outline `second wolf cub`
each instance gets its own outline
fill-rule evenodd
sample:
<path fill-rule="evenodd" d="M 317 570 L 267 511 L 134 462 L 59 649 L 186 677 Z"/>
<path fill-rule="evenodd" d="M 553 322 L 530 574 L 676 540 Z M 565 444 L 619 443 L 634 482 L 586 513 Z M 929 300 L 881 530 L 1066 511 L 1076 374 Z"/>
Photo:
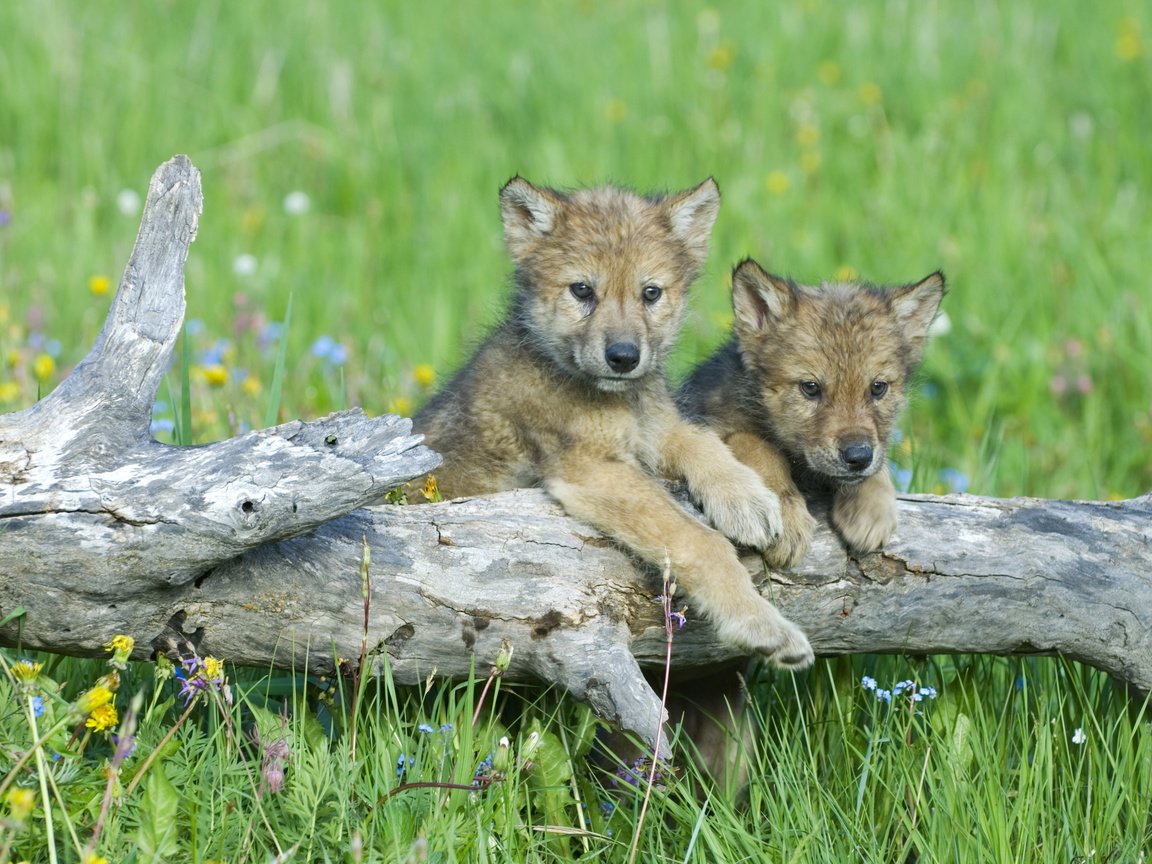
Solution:
<path fill-rule="evenodd" d="M 541 484 L 571 514 L 616 539 L 645 561 L 662 567 L 667 555 L 675 579 L 726 642 L 767 655 L 782 667 L 804 667 L 812 661 L 812 650 L 803 632 L 757 592 L 729 539 L 761 550 L 772 545 L 781 529 L 778 499 L 751 469 L 737 461 L 713 432 L 681 420 L 664 375 L 665 359 L 679 331 L 689 288 L 704 261 L 720 198 L 712 180 L 679 194 L 647 197 L 611 186 L 566 193 L 534 186 L 518 176 L 507 183 L 500 196 L 506 244 L 516 266 L 514 293 L 508 313 L 469 362 L 415 418 L 414 427 L 445 459 L 436 479 L 445 497 L 480 494 Z M 660 476 L 682 478 L 716 530 L 706 527 L 683 511 L 658 480 Z"/>
<path fill-rule="evenodd" d="M 773 566 L 793 566 L 807 550 L 815 524 L 797 484 L 830 486 L 833 493 L 832 522 L 849 546 L 861 552 L 879 549 L 895 532 L 897 517 L 895 492 L 885 462 L 894 423 L 905 402 L 908 381 L 921 359 L 929 327 L 945 292 L 944 276 L 938 271 L 913 284 L 889 288 L 850 283 L 826 283 L 819 287 L 804 286 L 770 274 L 749 258 L 733 274 L 734 335 L 731 341 L 693 371 L 677 395 L 684 414 L 714 428 L 742 462 L 754 468 L 770 487 L 780 492 L 785 532 L 765 554 Z"/>

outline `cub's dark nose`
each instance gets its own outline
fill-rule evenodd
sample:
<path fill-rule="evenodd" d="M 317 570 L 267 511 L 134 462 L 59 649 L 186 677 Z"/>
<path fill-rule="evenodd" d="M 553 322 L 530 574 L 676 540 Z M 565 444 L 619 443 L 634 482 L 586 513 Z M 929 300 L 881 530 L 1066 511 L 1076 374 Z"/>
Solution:
<path fill-rule="evenodd" d="M 609 345 L 605 350 L 605 359 L 609 366 L 614 372 L 622 374 L 632 371 L 638 365 L 640 358 L 640 352 L 638 346 L 629 342 L 616 342 Z"/>
<path fill-rule="evenodd" d="M 862 472 L 871 466 L 873 459 L 873 448 L 867 443 L 851 443 L 840 450 L 840 459 L 847 469 L 854 472 Z"/>

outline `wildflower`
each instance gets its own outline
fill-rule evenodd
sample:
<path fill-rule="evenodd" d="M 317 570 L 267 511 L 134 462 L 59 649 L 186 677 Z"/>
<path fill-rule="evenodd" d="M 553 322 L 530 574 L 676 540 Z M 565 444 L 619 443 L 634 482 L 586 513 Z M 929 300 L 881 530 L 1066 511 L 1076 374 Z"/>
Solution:
<path fill-rule="evenodd" d="M 949 492 L 956 493 L 964 493 L 969 487 L 970 481 L 967 475 L 957 469 L 951 468 L 943 468 L 939 473 L 940 480 L 945 486 Z"/>
<path fill-rule="evenodd" d="M 109 660 L 109 665 L 121 670 L 125 669 L 135 643 L 134 638 L 128 635 L 117 634 L 108 642 L 104 644 L 104 648 L 113 655 Z"/>
<path fill-rule="evenodd" d="M 428 503 L 438 503 L 444 499 L 438 489 L 437 481 L 434 475 L 429 474 L 421 490 L 421 493 Z"/>
<path fill-rule="evenodd" d="M 417 384 L 423 388 L 428 388 L 434 383 L 436 375 L 435 371 L 432 365 L 427 363 L 422 363 L 416 365 L 413 369 L 413 376 Z"/>
<path fill-rule="evenodd" d="M 422 723 L 417 726 L 418 731 L 426 734 L 430 734 L 434 731 L 431 725 L 426 723 Z"/>
<path fill-rule="evenodd" d="M 881 88 L 874 82 L 869 81 L 861 85 L 857 90 L 857 94 L 861 102 L 866 105 L 871 106 L 877 105 L 881 101 L 882 93 Z"/>
<path fill-rule="evenodd" d="M 6 208 L 0 208 L 0 229 L 5 228 L 11 224 L 11 211 Z"/>
<path fill-rule="evenodd" d="M 861 682 L 861 686 L 866 690 L 875 690 L 877 687 L 877 680 L 867 675 L 864 675 Z"/>
<path fill-rule="evenodd" d="M 781 196 L 787 193 L 790 187 L 790 180 L 787 174 L 779 170 L 770 172 L 766 179 L 766 183 L 767 191 L 772 195 L 777 196 Z"/>
<path fill-rule="evenodd" d="M 243 380 L 241 387 L 245 395 L 252 396 L 258 395 L 262 391 L 262 386 L 259 378 L 254 375 L 247 375 Z"/>
<path fill-rule="evenodd" d="M 119 721 L 118 713 L 112 703 L 106 703 L 99 706 L 92 711 L 85 722 L 85 726 L 98 732 L 107 730 L 115 726 Z"/>
<path fill-rule="evenodd" d="M 804 123 L 799 126 L 796 135 L 797 143 L 803 148 L 814 148 L 820 139 L 820 134 L 819 127 L 811 123 Z"/>
<path fill-rule="evenodd" d="M 821 83 L 827 86 L 832 86 L 838 83 L 841 78 L 841 67 L 834 61 L 824 61 L 819 65 L 817 73 Z"/>
<path fill-rule="evenodd" d="M 1131 61 L 1137 59 L 1142 52 L 1139 28 L 1139 21 L 1134 17 L 1125 17 L 1121 23 L 1121 31 L 1115 42 L 1115 54 L 1122 61 Z"/>
<path fill-rule="evenodd" d="M 136 749 L 136 741 L 134 735 L 126 735 L 120 736 L 114 733 L 110 736 L 114 746 L 114 751 L 113 762 L 121 762 L 130 757 Z"/>
<path fill-rule="evenodd" d="M 675 624 L 677 629 L 681 629 L 686 625 L 687 621 L 684 611 L 676 611 L 674 610 L 669 612 L 668 616 L 669 622 Z"/>
<path fill-rule="evenodd" d="M 258 333 L 257 340 L 261 349 L 265 349 L 282 337 L 284 327 L 282 322 L 266 322 Z"/>
<path fill-rule="evenodd" d="M 256 272 L 258 265 L 257 259 L 251 254 L 245 253 L 236 257 L 233 262 L 233 271 L 238 276 L 245 277 L 250 276 Z"/>
<path fill-rule="evenodd" d="M 315 340 L 310 348 L 310 352 L 315 356 L 319 358 L 326 358 L 336 343 L 332 338 L 326 335 L 322 335 Z"/>
<path fill-rule="evenodd" d="M 801 168 L 806 175 L 811 175 L 816 173 L 822 165 L 822 158 L 819 152 L 815 150 L 806 150 L 801 153 L 800 162 Z"/>
<path fill-rule="evenodd" d="M 150 426 L 150 432 L 154 435 L 164 432 L 171 433 L 175 429 L 174 421 L 169 418 L 161 418 L 151 421 Z"/>
<path fill-rule="evenodd" d="M 285 780 L 285 763 L 291 753 L 287 740 L 283 738 L 279 738 L 267 746 L 264 751 L 261 770 L 262 784 L 270 794 L 276 794 L 282 790 Z"/>
<path fill-rule="evenodd" d="M 1072 744 L 1081 745 L 1087 741 L 1087 737 L 1083 729 L 1078 727 L 1075 731 L 1072 737 Z"/>
<path fill-rule="evenodd" d="M 228 370 L 222 365 L 213 365 L 204 368 L 203 371 L 204 380 L 211 386 L 216 387 L 222 387 L 228 380 Z"/>
<path fill-rule="evenodd" d="M 12 787 L 5 796 L 11 820 L 19 825 L 25 822 L 35 806 L 36 798 L 32 790 L 21 787 Z"/>
<path fill-rule="evenodd" d="M 884 689 L 876 689 L 875 693 L 878 701 L 883 701 L 890 704 L 892 700 L 892 692 Z"/>
<path fill-rule="evenodd" d="M 600 812 L 606 817 L 610 817 L 614 811 L 615 807 L 614 802 L 607 800 L 601 802 L 600 807 Z"/>
<path fill-rule="evenodd" d="M 934 337 L 947 335 L 952 330 L 952 324 L 947 312 L 941 311 L 936 317 L 930 325 L 927 331 L 929 336 Z"/>
<path fill-rule="evenodd" d="M 135 216 L 139 211 L 141 207 L 141 199 L 139 193 L 134 190 L 129 188 L 125 188 L 118 193 L 116 200 L 117 209 L 123 216 Z"/>
<path fill-rule="evenodd" d="M 714 48 L 709 54 L 707 60 L 709 68 L 717 72 L 723 72 L 729 68 L 733 61 L 735 53 L 733 45 L 730 41 L 726 40 Z"/>
<path fill-rule="evenodd" d="M 840 265 L 835 272 L 834 277 L 837 282 L 852 282 L 858 278 L 858 271 L 849 265 Z"/>
<path fill-rule="evenodd" d="M 283 208 L 285 213 L 291 216 L 301 215 L 309 211 L 311 206 L 311 201 L 309 195 L 305 192 L 301 190 L 296 190 L 287 194 L 283 201 Z"/>
<path fill-rule="evenodd" d="M 42 716 L 45 709 L 42 697 L 38 695 L 31 698 L 31 705 L 33 716 L 38 718 Z"/>
<path fill-rule="evenodd" d="M 499 739 L 496 751 L 491 763 L 494 774 L 502 775 L 506 773 L 511 763 L 511 756 L 510 741 L 507 736 L 503 736 Z"/>
<path fill-rule="evenodd" d="M 473 786 L 478 786 L 483 782 L 487 782 L 490 778 L 491 770 L 492 772 L 493 753 L 489 752 L 484 759 L 477 766 L 472 783 Z"/>
<path fill-rule="evenodd" d="M 607 104 L 605 113 L 609 121 L 614 124 L 619 124 L 625 120 L 628 112 L 627 105 L 622 99 L 612 99 Z"/>
<path fill-rule="evenodd" d="M 113 701 L 113 691 L 103 684 L 98 684 L 80 696 L 75 705 L 78 712 L 85 715 L 90 715 L 97 709 Z"/>
<path fill-rule="evenodd" d="M 91 294 L 98 297 L 107 294 L 111 283 L 109 278 L 104 275 L 94 275 L 89 278 L 88 285 Z"/>
<path fill-rule="evenodd" d="M 411 415 L 411 402 L 408 398 L 401 396 L 389 401 L 387 407 L 388 413 L 404 417 Z"/>
<path fill-rule="evenodd" d="M 214 689 L 223 692 L 227 698 L 227 688 L 224 678 L 222 661 L 210 656 L 202 659 L 195 656 L 182 660 L 180 669 L 175 672 L 181 683 L 180 695 L 184 698 L 186 707 L 199 693 Z"/>
<path fill-rule="evenodd" d="M 109 864 L 108 859 L 104 856 L 98 855 L 93 852 L 88 852 L 83 859 L 83 864 Z"/>
<path fill-rule="evenodd" d="M 55 361 L 51 355 L 47 353 L 42 353 L 37 356 L 33 362 L 32 369 L 34 375 L 37 380 L 43 382 L 51 378 L 55 371 L 56 367 Z"/>
<path fill-rule="evenodd" d="M 28 659 L 22 659 L 11 665 L 11 672 L 16 681 L 17 688 L 20 692 L 29 694 L 35 691 L 37 680 L 43 667 L 42 663 L 32 661 Z"/>
<path fill-rule="evenodd" d="M 398 758 L 396 768 L 397 780 L 403 780 L 407 772 L 408 768 L 414 765 L 415 759 L 411 756 L 407 756 L 402 752 Z"/>
<path fill-rule="evenodd" d="M 506 639 L 501 640 L 501 647 L 493 664 L 493 674 L 502 675 L 509 668 L 514 651 L 514 647 L 512 643 Z"/>
<path fill-rule="evenodd" d="M 14 401 L 20 394 L 20 389 L 18 384 L 14 381 L 6 381 L 0 384 L 0 403 L 5 403 Z"/>

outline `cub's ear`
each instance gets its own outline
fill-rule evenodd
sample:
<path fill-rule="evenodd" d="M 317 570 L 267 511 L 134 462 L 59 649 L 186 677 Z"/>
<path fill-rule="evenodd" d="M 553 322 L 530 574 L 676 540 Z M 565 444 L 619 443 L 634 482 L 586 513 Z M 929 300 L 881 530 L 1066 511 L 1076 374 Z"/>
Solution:
<path fill-rule="evenodd" d="M 788 317 L 795 303 L 795 289 L 791 282 L 768 273 L 754 259 L 746 259 L 735 268 L 732 277 L 732 297 L 736 328 L 752 334 L 768 331 Z"/>
<path fill-rule="evenodd" d="M 698 266 L 702 266 L 707 256 L 710 235 L 717 216 L 720 203 L 719 188 L 711 177 L 695 188 L 670 196 L 664 200 L 673 233 L 686 247 Z"/>
<path fill-rule="evenodd" d="M 559 193 L 549 189 L 537 187 L 517 175 L 507 182 L 500 192 L 500 203 L 506 244 L 513 259 L 519 261 L 523 259 L 538 239 L 551 232 L 563 200 Z"/>
<path fill-rule="evenodd" d="M 893 311 L 903 330 L 905 338 L 911 349 L 913 362 L 917 363 L 921 358 L 929 328 L 936 315 L 946 290 L 944 275 L 938 270 L 918 282 L 892 289 L 890 295 Z"/>

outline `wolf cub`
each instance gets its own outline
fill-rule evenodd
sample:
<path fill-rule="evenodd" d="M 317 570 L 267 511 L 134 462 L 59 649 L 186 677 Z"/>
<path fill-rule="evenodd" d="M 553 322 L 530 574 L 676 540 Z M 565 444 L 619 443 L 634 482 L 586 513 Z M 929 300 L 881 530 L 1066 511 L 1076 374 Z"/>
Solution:
<path fill-rule="evenodd" d="M 500 199 L 506 244 L 516 268 L 514 293 L 505 318 L 446 387 L 415 417 L 414 426 L 445 459 L 436 479 L 445 497 L 484 494 L 523 486 L 542 485 L 572 515 L 614 538 L 644 560 L 661 567 L 667 554 L 675 579 L 724 640 L 793 669 L 809 665 L 814 657 L 805 634 L 758 593 L 728 538 L 756 549 L 770 548 L 782 531 L 779 499 L 750 468 L 736 460 L 714 432 L 681 420 L 665 378 L 665 359 L 679 331 L 690 285 L 704 262 L 720 196 L 712 179 L 679 194 L 648 197 L 610 186 L 563 193 L 514 178 L 502 188 Z M 681 478 L 716 530 L 704 526 L 680 508 L 656 478 Z"/>
<path fill-rule="evenodd" d="M 765 552 L 770 565 L 793 566 L 807 550 L 815 524 L 798 487 L 829 486 L 833 494 L 832 522 L 849 546 L 858 551 L 876 551 L 890 538 L 897 526 L 896 496 L 885 462 L 894 422 L 905 403 L 909 378 L 921 360 L 929 327 L 945 292 L 944 276 L 938 271 L 913 284 L 889 288 L 849 283 L 826 283 L 818 287 L 801 285 L 765 272 L 754 260 L 746 260 L 735 268 L 731 285 L 735 318 L 733 339 L 693 371 L 677 393 L 684 414 L 713 428 L 743 463 L 750 466 L 780 495 L 784 524 L 782 538 Z"/>

